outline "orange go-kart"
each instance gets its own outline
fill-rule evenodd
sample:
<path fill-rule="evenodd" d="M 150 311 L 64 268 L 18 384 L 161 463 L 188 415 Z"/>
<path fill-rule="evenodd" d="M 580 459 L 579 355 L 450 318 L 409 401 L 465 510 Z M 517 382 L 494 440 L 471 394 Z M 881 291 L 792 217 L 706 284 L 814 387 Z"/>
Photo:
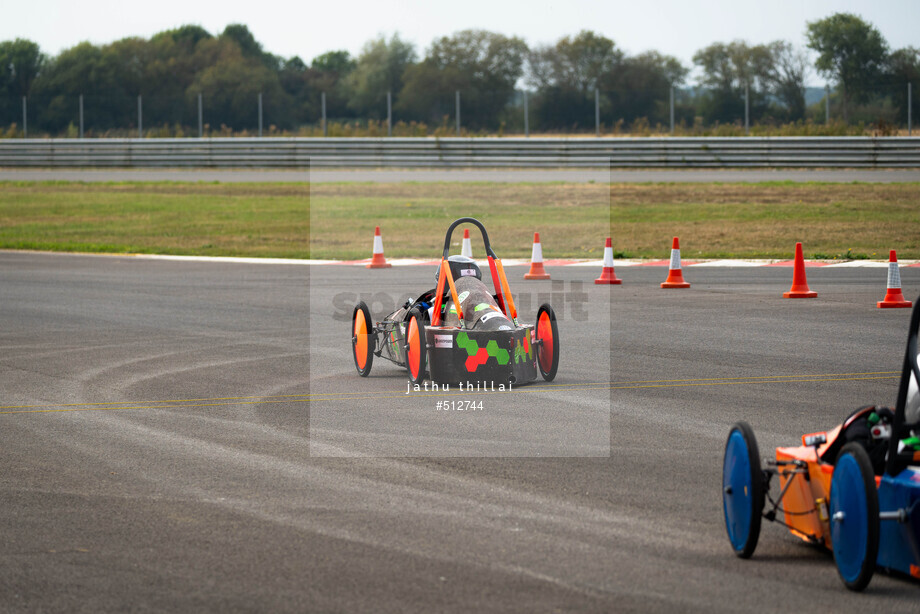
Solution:
<path fill-rule="evenodd" d="M 728 536 L 735 553 L 742 558 L 752 557 L 758 541 L 762 519 L 782 524 L 794 535 L 810 543 L 832 551 L 839 575 L 849 589 L 863 590 L 876 570 L 880 569 L 920 579 L 920 404 L 918 352 L 918 328 L 920 324 L 920 302 L 916 304 L 912 316 L 896 409 L 874 406 L 859 408 L 832 430 L 803 435 L 801 447 L 777 447 L 774 459 L 767 459 L 763 468 L 752 428 L 745 422 L 737 422 L 730 431 L 725 448 L 722 485 L 723 509 Z M 771 488 L 774 477 L 778 479 L 778 486 Z"/>

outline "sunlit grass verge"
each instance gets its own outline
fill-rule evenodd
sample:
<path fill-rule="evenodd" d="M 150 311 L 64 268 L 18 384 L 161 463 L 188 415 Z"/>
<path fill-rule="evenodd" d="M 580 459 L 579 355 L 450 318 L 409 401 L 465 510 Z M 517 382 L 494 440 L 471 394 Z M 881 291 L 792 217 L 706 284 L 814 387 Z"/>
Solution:
<path fill-rule="evenodd" d="M 0 248 L 84 252 L 139 253 L 331 259 L 354 259 L 370 257 L 374 227 L 381 226 L 387 257 L 438 258 L 446 227 L 455 217 L 474 216 L 484 221 L 499 257 L 529 257 L 533 232 L 540 231 L 545 258 L 601 258 L 605 237 L 611 234 L 617 258 L 668 258 L 671 236 L 680 236 L 683 258 L 790 258 L 796 241 L 803 241 L 807 257 L 826 259 L 886 258 L 889 249 L 897 249 L 901 259 L 920 259 L 920 184 L 830 184 L 778 182 L 751 184 L 658 184 L 482 183 L 312 184 L 264 184 L 0 182 Z M 475 253 L 483 255 L 478 235 L 472 232 Z M 455 252 L 462 234 L 454 235 Z"/>
<path fill-rule="evenodd" d="M 309 184 L 261 185 L 231 185 L 196 183 L 116 183 L 10 182 L 0 184 L 0 248 L 84 252 L 137 253 L 309 258 Z"/>

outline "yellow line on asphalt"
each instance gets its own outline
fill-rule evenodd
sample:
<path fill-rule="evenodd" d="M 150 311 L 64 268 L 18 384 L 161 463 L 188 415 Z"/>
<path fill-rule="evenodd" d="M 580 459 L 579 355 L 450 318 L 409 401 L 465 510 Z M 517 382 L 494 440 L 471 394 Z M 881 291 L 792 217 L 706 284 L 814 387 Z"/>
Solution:
<path fill-rule="evenodd" d="M 326 393 L 281 395 L 263 395 L 224 397 L 194 398 L 165 400 L 125 401 L 90 403 L 45 404 L 0 406 L 0 413 L 16 413 L 2 410 L 56 408 L 88 408 L 112 406 L 122 409 L 137 405 L 166 404 L 162 407 L 169 407 L 179 403 L 188 403 L 208 401 L 247 401 L 257 399 L 283 399 L 308 400 L 320 397 L 331 397 L 357 394 L 353 392 L 330 392 Z M 810 381 L 802 378 L 817 378 L 884 375 L 900 374 L 900 371 L 883 371 L 877 372 L 781 375 L 740 377 L 644 380 L 620 382 L 591 382 L 566 384 L 562 383 L 539 383 L 540 388 L 568 389 L 575 390 L 582 388 L 601 386 L 605 388 L 622 385 L 633 389 L 637 384 L 676 384 L 690 382 L 723 382 L 738 381 L 775 380 L 782 378 L 793 378 L 800 381 Z M 137 407 L 146 409 L 151 407 Z"/>
<path fill-rule="evenodd" d="M 884 375 L 868 377 L 847 377 L 812 379 L 788 379 L 745 381 L 705 381 L 696 382 L 688 381 L 681 383 L 636 383 L 627 385 L 607 384 L 589 388 L 556 388 L 552 391 L 617 390 L 655 388 L 665 388 L 739 385 L 754 384 L 819 382 L 894 379 L 895 375 Z M 408 395 L 404 393 L 392 395 L 367 394 L 345 398 L 330 398 L 314 397 L 308 400 L 312 402 L 325 401 L 356 400 L 368 400 L 380 398 L 392 399 L 397 398 L 452 396 L 462 396 L 476 393 L 454 391 L 448 392 L 413 392 Z M 544 385 L 531 388 L 521 388 L 503 392 L 495 392 L 495 394 L 522 393 L 537 393 L 544 389 Z"/>
<path fill-rule="evenodd" d="M 15 406 L 0 406 L 0 410 L 15 409 L 39 408 L 93 407 L 102 406 L 119 406 L 139 404 L 149 404 L 158 403 L 162 404 L 183 403 L 202 401 L 243 401 L 253 399 L 288 398 L 301 398 L 309 396 L 305 394 L 298 394 L 294 395 L 276 395 L 227 397 L 162 400 L 136 401 L 138 402 L 125 401 L 90 403 L 48 404 L 25 405 Z"/>
<path fill-rule="evenodd" d="M 425 391 L 383 395 L 375 393 L 320 393 L 313 395 L 278 395 L 263 397 L 230 397 L 222 398 L 135 402 L 30 406 L 12 406 L 0 407 L 0 414 L 46 413 L 157 409 L 185 409 L 189 408 L 290 403 L 330 402 L 338 401 L 408 398 L 447 396 L 482 395 L 493 391 L 452 391 Z M 629 382 L 613 382 L 569 385 L 555 384 L 550 391 L 587 391 L 741 385 L 846 381 L 857 381 L 895 379 L 897 371 L 867 373 L 784 376 L 761 376 L 749 378 L 714 378 L 678 380 L 656 380 Z M 536 393 L 546 389 L 545 384 L 536 387 L 518 388 L 494 394 L 522 393 Z M 199 401 L 219 401 L 210 403 L 193 403 Z"/>

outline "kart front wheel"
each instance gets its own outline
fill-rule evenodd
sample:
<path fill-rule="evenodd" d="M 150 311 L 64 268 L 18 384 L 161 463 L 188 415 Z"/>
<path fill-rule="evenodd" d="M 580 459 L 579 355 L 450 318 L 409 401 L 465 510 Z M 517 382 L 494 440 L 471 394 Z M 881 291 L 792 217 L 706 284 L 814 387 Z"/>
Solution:
<path fill-rule="evenodd" d="M 406 364 L 411 384 L 421 384 L 425 378 L 426 362 L 427 357 L 424 319 L 422 313 L 416 307 L 409 312 L 406 327 Z"/>
<path fill-rule="evenodd" d="M 831 541 L 835 562 L 839 575 L 849 589 L 861 592 L 869 583 L 875 570 L 879 544 L 879 508 L 878 495 L 873 468 L 866 450 L 857 443 L 853 442 L 844 446 L 839 453 L 832 477 L 829 500 Z"/>
<path fill-rule="evenodd" d="M 556 375 L 559 359 L 559 338 L 557 322 L 553 308 L 547 304 L 542 304 L 538 310 L 535 327 L 535 339 L 540 342 L 537 348 L 537 362 L 541 375 L 545 381 L 552 381 Z"/>
<path fill-rule="evenodd" d="M 756 547 L 759 536 L 764 505 L 764 484 L 758 447 L 751 426 L 742 421 L 735 424 L 730 431 L 726 444 L 723 465 L 722 494 L 725 523 L 729 539 L 736 555 L 742 558 L 750 558 Z"/>
<path fill-rule="evenodd" d="M 354 308 L 352 322 L 352 342 L 353 356 L 356 368 L 360 376 L 365 377 L 370 373 L 373 361 L 373 354 L 376 344 L 376 335 L 373 330 L 369 309 L 364 301 L 360 301 Z"/>

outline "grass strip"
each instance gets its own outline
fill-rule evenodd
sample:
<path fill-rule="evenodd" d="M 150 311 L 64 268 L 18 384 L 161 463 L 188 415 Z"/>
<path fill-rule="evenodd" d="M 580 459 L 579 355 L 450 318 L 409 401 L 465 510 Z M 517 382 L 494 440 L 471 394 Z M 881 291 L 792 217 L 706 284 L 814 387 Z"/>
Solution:
<path fill-rule="evenodd" d="M 736 183 L 575 184 L 571 183 L 403 183 L 237 184 L 161 182 L 84 183 L 78 182 L 0 182 L 0 248 L 87 252 L 140 253 L 333 259 L 356 259 L 370 256 L 374 226 L 381 225 L 387 257 L 438 258 L 447 224 L 459 216 L 477 217 L 486 225 L 495 251 L 502 257 L 529 257 L 533 231 L 540 231 L 545 258 L 600 258 L 605 237 L 611 234 L 617 257 L 668 258 L 671 236 L 680 236 L 683 258 L 790 258 L 795 241 L 802 241 L 808 258 L 832 259 L 887 258 L 887 249 L 897 249 L 901 259 L 920 259 L 920 184 Z M 473 231 L 474 254 L 483 254 L 479 237 Z M 462 234 L 453 235 L 457 251 Z"/>

